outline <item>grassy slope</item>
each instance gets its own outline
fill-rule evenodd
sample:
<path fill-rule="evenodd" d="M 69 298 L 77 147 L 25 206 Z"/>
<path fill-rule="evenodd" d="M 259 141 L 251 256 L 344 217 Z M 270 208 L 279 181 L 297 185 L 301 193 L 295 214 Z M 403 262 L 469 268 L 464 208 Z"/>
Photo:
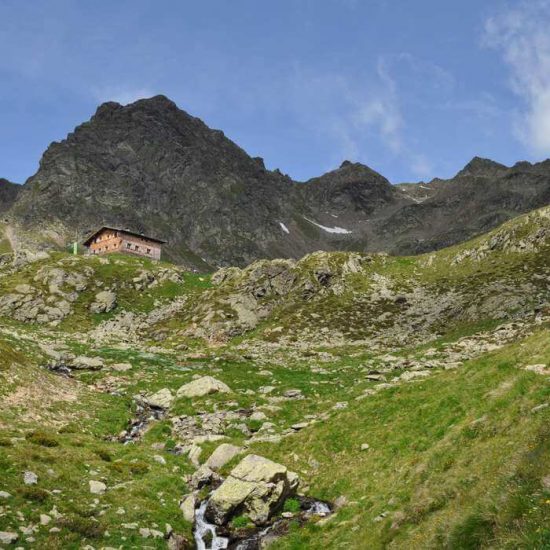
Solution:
<path fill-rule="evenodd" d="M 351 401 L 349 408 L 327 422 L 306 429 L 277 447 L 260 449 L 267 456 L 288 464 L 298 457 L 292 466 L 308 480 L 314 495 L 332 501 L 343 495 L 349 503 L 324 526 L 313 525 L 297 530 L 276 544 L 275 548 L 479 548 L 550 548 L 550 488 L 543 489 L 542 478 L 550 473 L 550 407 L 533 414 L 533 408 L 550 400 L 549 379 L 517 368 L 531 362 L 550 363 L 549 329 L 544 329 L 524 342 L 511 345 L 498 352 L 470 362 L 463 368 L 442 373 L 427 380 L 387 390 L 362 401 Z M 362 442 L 371 445 L 368 451 L 359 450 Z M 380 522 L 374 519 L 385 511 L 389 513 Z M 312 469 L 311 458 L 320 463 Z"/>
<path fill-rule="evenodd" d="M 267 414 L 279 431 L 308 415 L 331 410 L 336 401 L 349 401 L 348 409 L 332 412 L 330 417 L 276 444 L 253 444 L 253 450 L 279 461 L 298 472 L 314 496 L 332 501 L 344 495 L 349 503 L 328 521 L 309 525 L 276 542 L 274 548 L 549 548 L 550 495 L 540 481 L 550 473 L 549 408 L 533 414 L 531 408 L 550 401 L 549 379 L 517 368 L 529 363 L 550 363 L 550 328 L 540 327 L 535 335 L 466 364 L 462 369 L 440 372 L 427 379 L 386 390 L 360 401 L 353 399 L 375 383 L 364 380 L 363 363 L 375 355 L 367 349 L 339 347 L 337 357 L 327 363 L 297 358 L 292 352 L 251 360 L 235 355 L 232 347 L 205 350 L 204 359 L 192 359 L 183 353 L 153 353 L 139 349 L 89 348 L 71 335 L 113 315 L 90 316 L 86 309 L 97 289 L 89 287 L 79 296 L 73 315 L 46 336 L 63 340 L 73 351 L 104 356 L 107 362 L 131 361 L 135 368 L 129 372 L 77 373 L 75 382 L 61 379 L 38 367 L 45 358 L 29 339 L 46 328 L 7 322 L 20 336 L 4 334 L 0 342 L 0 456 L 1 488 L 14 496 L 0 506 L 0 530 L 14 530 L 19 525 L 39 524 L 39 513 L 49 513 L 55 505 L 64 517 L 36 530 L 36 548 L 79 548 L 85 540 L 96 546 L 142 547 L 145 542 L 136 531 L 122 527 L 122 522 L 162 530 L 168 522 L 177 532 L 189 534 L 191 526 L 184 522 L 176 503 L 187 488 L 183 476 L 193 470 L 188 461 L 169 452 L 174 443 L 168 421 L 157 422 L 141 442 L 126 447 L 106 439 L 123 429 L 132 415 L 132 396 L 143 389 L 150 393 L 165 386 L 174 390 L 197 374 L 212 374 L 230 385 L 236 393 L 175 402 L 173 415 L 268 404 L 268 397 L 243 393 L 263 385 L 274 385 L 274 396 L 290 388 L 300 388 L 307 399 L 280 403 L 281 409 Z M 436 254 L 430 268 L 427 258 L 379 258 L 369 269 L 407 284 L 411 279 L 427 281 L 432 273 L 437 284 L 474 287 L 486 278 L 520 281 L 547 268 L 547 249 L 531 254 L 495 250 L 480 261 L 467 260 L 451 268 L 451 259 L 464 250 L 479 248 L 491 235 Z M 95 276 L 109 286 L 117 285 L 120 306 L 133 311 L 150 311 L 155 300 L 188 295 L 195 304 L 209 287 L 208 278 L 187 274 L 183 285 L 169 283 L 139 294 L 124 284 L 144 268 L 157 269 L 136 258 L 114 258 L 110 265 L 94 264 Z M 303 306 L 302 316 L 315 311 L 346 321 L 347 315 L 338 310 L 349 297 L 343 295 Z M 448 324 L 446 340 L 494 326 L 494 319 L 481 319 Z M 0 279 L 1 291 L 7 292 L 20 282 L 30 282 L 39 267 L 53 261 L 48 259 Z M 282 307 L 264 326 L 299 326 L 292 306 Z M 88 480 L 104 480 L 110 489 L 102 497 L 89 494 Z M 39 474 L 38 488 L 29 490 L 22 485 L 22 473 L 28 469 Z M 533 229 L 525 216 L 512 226 L 519 240 Z M 113 381 L 120 395 L 96 391 L 92 384 Z M 367 291 L 369 283 L 357 275 L 352 275 L 356 292 Z M 146 539 L 147 546 L 165 548 L 165 541 Z M 228 440 L 242 444 L 242 434 L 231 432 Z M 96 259 L 78 258 L 71 270 Z M 262 327 L 244 338 L 251 341 L 262 333 Z M 169 322 L 170 329 L 181 329 L 177 317 Z M 203 461 L 216 444 L 204 445 Z M 158 464 L 154 455 L 162 455 L 168 464 Z M 331 255 L 332 261 L 343 261 L 346 255 Z M 267 377 L 258 373 L 263 367 L 273 373 Z M 368 451 L 359 450 L 362 442 L 371 445 Z M 151 446 L 155 443 L 166 444 L 163 451 Z M 347 322 L 367 324 L 364 317 Z M 49 533 L 51 526 L 60 527 L 60 533 Z M 389 512 L 381 521 L 374 521 L 382 512 Z M 320 364 L 324 372 L 310 370 Z M 53 262 L 67 257 L 54 255 Z"/>

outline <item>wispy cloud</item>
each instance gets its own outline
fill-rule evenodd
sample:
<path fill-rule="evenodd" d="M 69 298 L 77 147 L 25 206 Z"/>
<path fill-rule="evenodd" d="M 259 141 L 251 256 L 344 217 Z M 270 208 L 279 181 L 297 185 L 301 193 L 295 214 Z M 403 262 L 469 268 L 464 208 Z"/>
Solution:
<path fill-rule="evenodd" d="M 491 17 L 485 22 L 484 43 L 500 52 L 511 71 L 511 86 L 515 93 L 523 99 L 524 107 L 521 112 L 517 124 L 518 135 L 534 153 L 548 155 L 550 151 L 550 35 L 547 31 L 550 27 L 550 0 L 523 0 Z"/>

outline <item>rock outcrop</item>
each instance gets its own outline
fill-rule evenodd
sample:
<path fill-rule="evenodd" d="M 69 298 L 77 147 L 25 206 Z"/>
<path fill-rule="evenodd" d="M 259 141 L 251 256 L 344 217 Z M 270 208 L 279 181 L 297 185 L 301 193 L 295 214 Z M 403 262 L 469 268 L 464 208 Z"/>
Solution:
<path fill-rule="evenodd" d="M 116 306 L 116 301 L 117 297 L 115 292 L 110 291 L 102 291 L 96 294 L 94 301 L 90 306 L 90 311 L 93 313 L 107 313 L 113 310 Z"/>
<path fill-rule="evenodd" d="M 219 488 L 212 493 L 206 509 L 206 517 L 218 525 L 226 524 L 234 514 L 246 514 L 256 525 L 263 525 L 279 509 L 287 498 L 295 493 L 299 484 L 298 476 L 282 465 L 257 455 L 248 455 L 235 467 Z"/>

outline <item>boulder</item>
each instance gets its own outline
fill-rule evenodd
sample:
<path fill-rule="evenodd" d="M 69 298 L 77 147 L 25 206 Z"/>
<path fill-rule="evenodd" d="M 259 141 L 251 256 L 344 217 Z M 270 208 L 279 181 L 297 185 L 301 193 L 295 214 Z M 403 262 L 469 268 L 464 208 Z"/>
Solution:
<path fill-rule="evenodd" d="M 37 474 L 31 471 L 25 471 L 24 473 L 23 480 L 25 485 L 32 485 L 37 484 L 38 480 L 38 478 Z"/>
<path fill-rule="evenodd" d="M 171 405 L 174 399 L 172 392 L 168 388 L 163 388 L 152 395 L 148 397 L 144 398 L 144 402 L 150 406 L 154 408 L 163 409 L 168 409 Z"/>
<path fill-rule="evenodd" d="M 89 488 L 91 493 L 94 494 L 104 494 L 106 490 L 107 486 L 102 482 L 94 480 L 90 480 L 89 483 Z"/>
<path fill-rule="evenodd" d="M 15 287 L 15 291 L 21 294 L 31 294 L 35 292 L 36 292 L 36 288 L 35 288 L 28 284 L 20 284 Z"/>
<path fill-rule="evenodd" d="M 195 490 L 211 484 L 215 481 L 218 482 L 222 479 L 212 470 L 203 463 L 194 473 L 189 480 L 189 487 Z"/>
<path fill-rule="evenodd" d="M 211 469 L 216 471 L 220 469 L 242 451 L 242 448 L 231 444 L 224 443 L 219 446 L 214 451 L 207 460 L 205 464 Z"/>
<path fill-rule="evenodd" d="M 104 366 L 104 362 L 101 358 L 97 357 L 77 356 L 72 362 L 71 367 L 78 370 L 100 370 Z"/>
<path fill-rule="evenodd" d="M 224 393 L 231 393 L 231 389 L 224 383 L 211 376 L 204 376 L 180 387 L 177 392 L 177 397 L 199 397 L 219 392 Z"/>
<path fill-rule="evenodd" d="M 219 525 L 225 524 L 236 514 L 244 513 L 257 525 L 265 524 L 274 513 L 279 510 L 285 500 L 296 492 L 299 482 L 297 474 L 291 472 L 284 466 L 257 455 L 248 455 L 233 469 L 225 481 L 212 494 L 206 509 L 206 517 L 211 521 Z"/>
<path fill-rule="evenodd" d="M 110 291 L 102 291 L 97 293 L 92 304 L 91 304 L 89 309 L 93 313 L 107 313 L 113 310 L 116 306 L 116 301 L 117 297 L 115 292 Z"/>
<path fill-rule="evenodd" d="M 185 520 L 191 523 L 194 521 L 195 515 L 195 509 L 197 500 L 195 494 L 190 494 L 183 499 L 180 505 L 180 508 L 183 514 Z"/>
<path fill-rule="evenodd" d="M 130 370 L 133 368 L 132 364 L 128 363 L 116 363 L 116 364 L 109 365 L 111 369 L 117 372 L 125 372 Z"/>
<path fill-rule="evenodd" d="M 19 538 L 18 534 L 14 532 L 4 531 L 0 531 L 0 543 L 4 545 L 5 544 L 7 545 L 15 543 L 18 539 Z"/>

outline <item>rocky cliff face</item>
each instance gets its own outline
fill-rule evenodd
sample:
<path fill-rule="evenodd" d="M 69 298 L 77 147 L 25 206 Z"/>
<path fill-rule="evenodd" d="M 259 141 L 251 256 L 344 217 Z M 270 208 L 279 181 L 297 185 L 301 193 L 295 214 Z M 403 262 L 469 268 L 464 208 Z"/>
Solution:
<path fill-rule="evenodd" d="M 0 177 L 0 214 L 2 214 L 8 210 L 12 206 L 16 199 L 21 189 L 21 186 Z"/>
<path fill-rule="evenodd" d="M 522 162 L 511 168 L 476 158 L 451 180 L 435 180 L 428 184 L 392 185 L 382 176 L 364 165 L 344 162 L 340 168 L 302 184 L 276 171 L 267 171 L 261 159 L 253 158 L 218 131 L 210 129 L 201 121 L 184 112 L 163 95 L 124 106 L 112 102 L 101 105 L 94 116 L 59 143 L 53 143 L 44 154 L 38 172 L 10 199 L 0 203 L 11 207 L 10 218 L 23 234 L 47 234 L 50 243 L 85 235 L 103 224 L 120 226 L 167 239 L 165 258 L 203 268 L 246 264 L 259 258 L 298 257 L 316 250 L 388 251 L 398 253 L 413 253 L 439 248 L 471 237 L 511 217 L 550 202 L 550 162 L 533 165 Z"/>

